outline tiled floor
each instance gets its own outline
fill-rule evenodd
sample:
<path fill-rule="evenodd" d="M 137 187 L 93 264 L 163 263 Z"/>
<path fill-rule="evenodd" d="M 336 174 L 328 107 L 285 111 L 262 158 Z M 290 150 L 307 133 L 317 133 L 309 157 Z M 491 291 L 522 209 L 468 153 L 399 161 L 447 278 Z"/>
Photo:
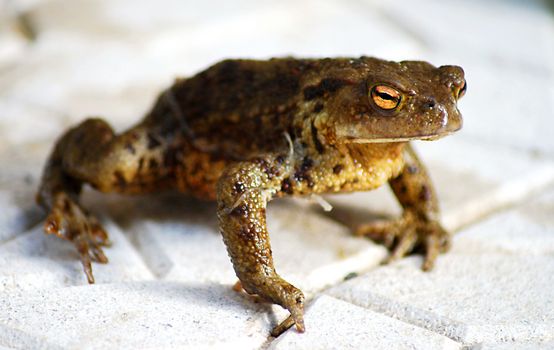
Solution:
<path fill-rule="evenodd" d="M 554 349 L 554 65 L 554 18 L 541 1 L 456 0 L 384 1 L 213 1 L 209 2 L 113 0 L 0 0 L 0 349 L 120 348 L 253 349 L 451 349 Z M 318 56 L 356 56 L 364 54 L 391 59 L 424 59 L 436 64 L 457 64 L 465 68 L 469 89 L 460 106 L 466 122 L 462 132 L 443 140 L 416 144 L 434 179 L 442 203 L 444 226 L 457 232 L 451 253 L 441 256 L 433 273 L 420 271 L 421 257 L 410 257 L 386 267 L 379 264 L 387 253 L 383 247 L 349 234 L 349 227 L 371 214 L 397 215 L 400 210 L 386 187 L 372 193 L 329 196 L 334 208 L 329 214 L 303 200 L 279 200 L 269 206 L 268 219 L 277 270 L 309 295 L 306 313 L 307 332 L 299 335 L 293 328 L 275 340 L 268 332 L 288 314 L 280 308 L 256 301 L 231 289 L 236 279 L 217 229 L 214 205 L 172 195 L 131 198 L 85 191 L 84 203 L 102 218 L 114 245 L 106 250 L 110 264 L 93 266 L 97 284 L 88 285 L 72 245 L 41 233 L 43 214 L 34 203 L 34 196 L 46 154 L 61 131 L 90 115 L 103 115 L 120 131 L 139 119 L 159 91 L 177 76 L 191 74 L 225 57 Z"/>

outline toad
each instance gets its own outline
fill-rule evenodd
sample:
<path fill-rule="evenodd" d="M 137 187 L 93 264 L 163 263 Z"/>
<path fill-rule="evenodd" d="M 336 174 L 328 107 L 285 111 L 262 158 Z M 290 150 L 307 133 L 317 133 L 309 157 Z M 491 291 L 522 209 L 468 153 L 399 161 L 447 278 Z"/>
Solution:
<path fill-rule="evenodd" d="M 244 290 L 288 310 L 297 329 L 303 331 L 304 293 L 279 276 L 274 267 L 266 223 L 266 204 L 272 199 L 281 197 L 372 190 L 388 182 L 404 211 L 399 218 L 360 226 L 354 233 L 386 242 L 392 249 L 390 260 L 398 259 L 420 246 L 424 252 L 423 270 L 431 269 L 438 254 L 449 248 L 450 236 L 440 224 L 436 195 L 426 171 L 410 144 L 411 140 L 435 140 L 461 129 L 462 118 L 456 104 L 467 89 L 463 70 L 456 66 L 436 66 L 420 61 L 392 62 L 370 57 L 354 58 L 242 60 L 224 60 L 190 78 L 176 80 L 174 84 L 160 94 L 152 109 L 137 125 L 118 135 L 103 119 L 91 118 L 65 132 L 57 142 L 46 164 L 37 199 L 49 214 L 44 225 L 45 232 L 70 241 L 75 245 L 89 283 L 94 282 L 90 261 L 108 262 L 102 248 L 108 241 L 108 235 L 96 218 L 79 204 L 79 195 L 85 183 L 100 191 L 133 194 L 173 190 L 204 199 L 216 200 L 219 227 L 237 276 Z"/>

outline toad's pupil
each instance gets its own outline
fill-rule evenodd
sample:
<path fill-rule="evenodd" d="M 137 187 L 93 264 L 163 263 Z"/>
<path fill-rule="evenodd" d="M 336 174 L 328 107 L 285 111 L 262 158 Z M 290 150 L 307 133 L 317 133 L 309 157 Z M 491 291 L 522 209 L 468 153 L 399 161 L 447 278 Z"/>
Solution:
<path fill-rule="evenodd" d="M 398 97 L 393 96 L 389 94 L 382 92 L 377 92 L 378 96 L 382 99 L 390 101 L 394 101 L 398 99 Z"/>

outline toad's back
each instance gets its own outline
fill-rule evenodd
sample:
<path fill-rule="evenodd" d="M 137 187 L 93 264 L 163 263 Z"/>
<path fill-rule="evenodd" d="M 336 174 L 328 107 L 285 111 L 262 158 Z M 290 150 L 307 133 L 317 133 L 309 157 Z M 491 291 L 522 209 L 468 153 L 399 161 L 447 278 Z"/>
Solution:
<path fill-rule="evenodd" d="M 299 112 L 299 103 L 302 99 L 302 86 L 308 74 L 320 69 L 314 61 L 287 59 L 265 61 L 241 60 L 227 60 L 219 63 L 191 78 L 179 80 L 168 90 L 163 93 L 146 121 L 161 125 L 170 130 L 181 130 L 181 135 L 202 151 L 221 153 L 228 157 L 240 159 L 256 154 L 275 151 L 276 148 L 286 145 L 285 132 L 293 134 L 292 125 L 293 119 Z"/>

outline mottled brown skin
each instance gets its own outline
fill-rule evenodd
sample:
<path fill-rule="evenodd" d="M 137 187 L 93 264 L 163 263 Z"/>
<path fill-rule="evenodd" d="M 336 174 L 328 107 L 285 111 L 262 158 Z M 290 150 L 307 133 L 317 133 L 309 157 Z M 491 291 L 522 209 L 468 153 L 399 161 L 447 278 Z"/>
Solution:
<path fill-rule="evenodd" d="M 141 123 L 117 136 L 108 124 L 100 119 L 89 119 L 67 132 L 59 139 L 45 169 L 37 200 L 51 213 L 46 220 L 45 231 L 73 242 L 77 248 L 89 282 L 94 283 L 90 260 L 107 263 L 102 247 L 108 243 L 108 236 L 94 217 L 81 207 L 78 196 L 84 183 L 104 192 L 141 193 L 172 189 L 202 198 L 217 200 L 220 229 L 238 278 L 246 291 L 288 309 L 298 330 L 303 331 L 303 293 L 280 277 L 274 268 L 266 222 L 266 205 L 273 197 L 372 190 L 388 181 L 404 210 L 400 219 L 364 225 L 355 233 L 383 241 L 390 246 L 395 245 L 391 259 L 399 258 L 421 245 L 426 251 L 424 269 L 431 269 L 438 253 L 448 246 L 450 236 L 438 223 L 438 207 L 433 188 L 424 168 L 409 145 L 409 140 L 438 138 L 460 129 L 462 120 L 455 103 L 466 89 L 462 68 L 454 66 L 435 67 L 427 63 L 414 61 L 390 62 L 368 57 L 307 60 L 289 58 L 264 61 L 244 60 L 225 60 L 190 78 L 179 80 L 160 95 L 154 107 Z"/>

